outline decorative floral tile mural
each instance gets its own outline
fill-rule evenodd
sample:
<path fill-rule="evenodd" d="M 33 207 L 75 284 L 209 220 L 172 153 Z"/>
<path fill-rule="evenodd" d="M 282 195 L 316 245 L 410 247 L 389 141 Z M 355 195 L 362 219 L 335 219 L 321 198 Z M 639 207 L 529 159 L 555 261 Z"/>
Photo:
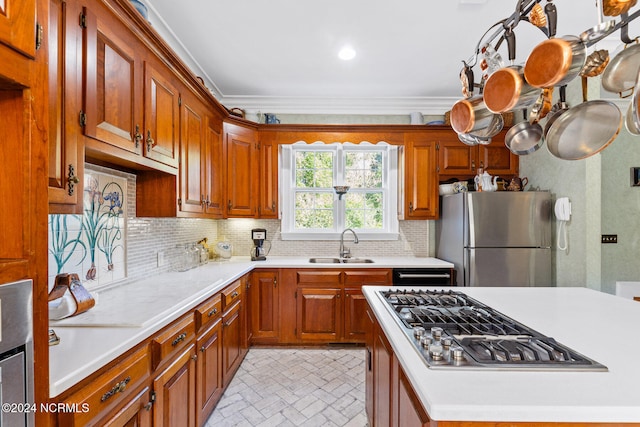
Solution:
<path fill-rule="evenodd" d="M 60 273 L 77 273 L 87 288 L 95 288 L 126 278 L 126 255 L 125 251 L 127 182 L 126 178 L 89 170 L 85 170 L 83 199 L 84 215 L 49 215 L 49 260 L 50 288 L 56 275 Z"/>

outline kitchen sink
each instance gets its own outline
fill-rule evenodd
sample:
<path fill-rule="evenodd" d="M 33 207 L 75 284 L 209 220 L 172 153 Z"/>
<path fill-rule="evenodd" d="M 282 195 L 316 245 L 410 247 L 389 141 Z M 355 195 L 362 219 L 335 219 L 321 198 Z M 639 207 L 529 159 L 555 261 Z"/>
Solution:
<path fill-rule="evenodd" d="M 342 263 L 374 263 L 374 261 L 370 259 L 362 258 L 348 258 L 346 259 L 342 259 Z"/>
<path fill-rule="evenodd" d="M 345 259 L 326 257 L 328 258 L 310 258 L 309 261 L 311 263 L 334 264 L 343 263 L 373 263 L 374 261 L 370 259 L 362 258 L 345 258 Z"/>
<path fill-rule="evenodd" d="M 339 263 L 341 262 L 339 258 L 310 258 L 309 261 L 311 263 Z"/>

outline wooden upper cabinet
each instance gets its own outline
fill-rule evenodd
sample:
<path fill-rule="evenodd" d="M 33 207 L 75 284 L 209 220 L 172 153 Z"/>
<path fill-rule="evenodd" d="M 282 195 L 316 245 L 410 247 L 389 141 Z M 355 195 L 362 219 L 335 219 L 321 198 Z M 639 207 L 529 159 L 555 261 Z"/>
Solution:
<path fill-rule="evenodd" d="M 438 173 L 446 178 L 451 177 L 467 178 L 476 175 L 479 167 L 485 169 L 492 175 L 497 175 L 507 178 L 518 174 L 519 162 L 518 156 L 510 152 L 504 144 L 505 131 L 492 138 L 491 144 L 471 146 L 463 144 L 452 131 L 449 135 L 443 135 L 438 138 Z"/>
<path fill-rule="evenodd" d="M 226 152 L 227 150 L 226 163 L 227 178 L 226 182 L 227 198 L 227 217 L 256 217 L 256 205 L 257 184 L 259 181 L 259 170 L 256 158 L 257 134 L 255 130 L 228 123 L 225 123 Z"/>
<path fill-rule="evenodd" d="M 142 124 L 140 110 L 142 104 L 141 67 L 136 58 L 138 46 L 132 33 L 124 24 L 109 13 L 101 11 L 97 12 L 85 7 L 81 18 L 84 28 L 84 109 L 80 119 L 85 123 L 84 131 L 87 136 L 137 154 L 141 153 L 143 136 L 141 130 Z"/>
<path fill-rule="evenodd" d="M 79 9 L 75 4 L 61 0 L 49 0 L 49 18 L 44 45 L 48 55 L 49 125 L 49 158 L 48 181 L 49 213 L 73 213 L 78 214 L 82 212 L 84 157 L 83 143 L 80 138 L 82 132 L 77 115 L 81 105 L 81 91 L 78 82 L 82 74 L 81 59 L 82 34 L 78 22 Z"/>
<path fill-rule="evenodd" d="M 208 116 L 205 131 L 205 136 L 206 154 L 205 159 L 207 164 L 206 181 L 207 181 L 206 202 L 205 212 L 210 216 L 217 218 L 221 218 L 224 213 L 224 189 L 223 185 L 224 169 L 224 157 L 222 127 L 223 129 L 222 119 L 214 116 Z"/>
<path fill-rule="evenodd" d="M 181 143 L 180 192 L 178 201 L 180 212 L 203 213 L 206 198 L 205 194 L 206 162 L 205 136 L 206 114 L 205 108 L 195 97 L 185 96 L 182 103 L 180 120 L 181 124 Z"/>
<path fill-rule="evenodd" d="M 150 62 L 145 62 L 144 117 L 144 126 L 143 139 L 144 155 L 149 158 L 166 164 L 173 167 L 178 167 L 179 149 L 179 101 L 180 95 L 176 87 L 171 80 L 172 74 L 166 67 L 157 65 Z M 136 124 L 136 135 L 140 132 Z"/>
<path fill-rule="evenodd" d="M 278 145 L 272 141 L 266 140 L 260 142 L 259 149 L 260 170 L 259 187 L 259 199 L 258 214 L 260 218 L 267 218 L 278 219 Z"/>
<path fill-rule="evenodd" d="M 426 133 L 410 133 L 405 136 L 405 186 L 404 205 L 405 219 L 436 219 L 438 214 L 438 186 L 436 170 L 436 141 L 431 134 Z"/>
<path fill-rule="evenodd" d="M 24 55 L 30 58 L 35 58 L 36 42 L 36 0 L 0 0 L 0 43 L 7 45 Z"/>

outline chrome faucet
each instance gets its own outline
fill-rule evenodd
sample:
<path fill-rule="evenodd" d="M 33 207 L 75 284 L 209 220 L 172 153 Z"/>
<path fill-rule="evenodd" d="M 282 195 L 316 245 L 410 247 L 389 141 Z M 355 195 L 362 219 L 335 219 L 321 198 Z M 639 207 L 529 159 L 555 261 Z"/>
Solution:
<path fill-rule="evenodd" d="M 359 242 L 358 237 L 354 230 L 350 228 L 347 228 L 342 232 L 340 241 L 340 245 L 339 254 L 340 258 L 349 258 L 351 257 L 351 253 L 349 248 L 345 248 L 344 243 L 344 236 L 347 231 L 349 231 L 353 234 L 354 238 L 353 242 L 356 244 L 360 243 Z"/>

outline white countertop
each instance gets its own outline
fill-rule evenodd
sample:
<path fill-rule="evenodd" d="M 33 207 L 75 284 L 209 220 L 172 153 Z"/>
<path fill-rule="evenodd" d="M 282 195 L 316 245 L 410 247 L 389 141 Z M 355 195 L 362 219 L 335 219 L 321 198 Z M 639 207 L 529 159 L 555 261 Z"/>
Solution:
<path fill-rule="evenodd" d="M 381 300 L 376 292 L 380 287 L 366 286 L 364 292 L 416 392 L 432 419 L 439 421 L 496 421 L 569 422 L 640 422 L 640 366 L 637 361 L 640 353 L 640 303 L 585 288 L 461 288 L 457 289 L 497 310 L 608 367 L 608 372 L 459 370 L 433 370 L 428 368 L 393 317 L 386 303 Z"/>
<path fill-rule="evenodd" d="M 433 258 L 373 257 L 374 263 L 362 264 L 311 264 L 308 257 L 279 257 L 273 256 L 264 261 L 251 262 L 249 257 L 235 257 L 228 261 L 213 262 L 185 272 L 173 272 L 155 276 L 129 284 L 98 292 L 96 306 L 81 315 L 57 321 L 50 321 L 50 325 L 60 338 L 60 344 L 49 347 L 50 396 L 55 397 L 150 336 L 240 277 L 256 268 L 380 268 L 403 267 L 453 267 L 450 263 Z"/>

